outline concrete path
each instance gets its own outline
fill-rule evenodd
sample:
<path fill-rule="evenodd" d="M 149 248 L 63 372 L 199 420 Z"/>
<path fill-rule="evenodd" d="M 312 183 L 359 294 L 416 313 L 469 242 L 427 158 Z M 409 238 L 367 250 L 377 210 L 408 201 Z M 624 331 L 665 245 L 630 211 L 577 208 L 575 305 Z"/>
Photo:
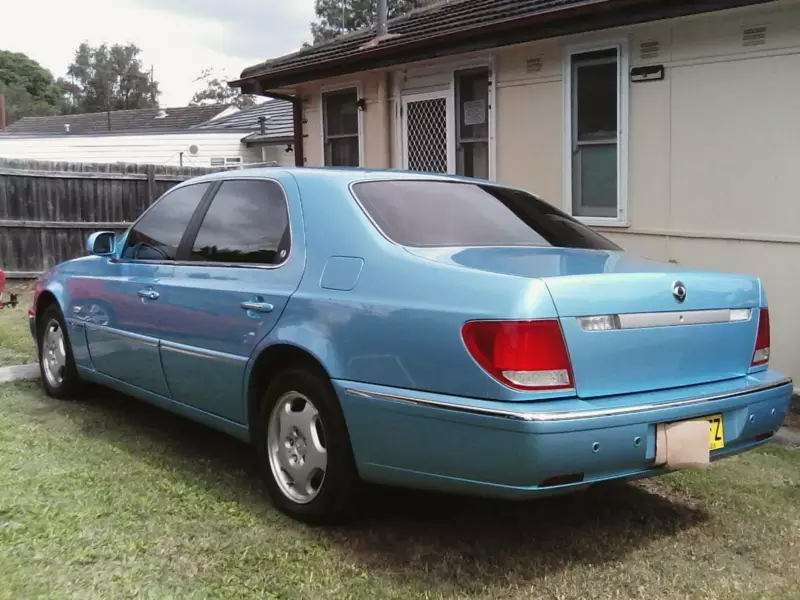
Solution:
<path fill-rule="evenodd" d="M 25 365 L 4 367 L 0 367 L 0 383 L 24 380 L 29 380 L 38 379 L 40 375 L 39 367 L 38 363 Z"/>

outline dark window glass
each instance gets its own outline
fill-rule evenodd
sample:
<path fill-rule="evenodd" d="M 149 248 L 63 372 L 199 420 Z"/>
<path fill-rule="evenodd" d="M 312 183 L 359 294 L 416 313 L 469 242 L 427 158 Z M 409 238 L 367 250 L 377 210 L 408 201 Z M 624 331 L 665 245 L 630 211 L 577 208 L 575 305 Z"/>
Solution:
<path fill-rule="evenodd" d="M 358 167 L 360 163 L 359 156 L 359 143 L 358 110 L 357 106 L 358 94 L 356 88 L 323 94 L 325 141 L 325 166 L 331 166 Z"/>
<path fill-rule="evenodd" d="M 225 181 L 216 194 L 202 223 L 192 249 L 191 260 L 198 261 L 249 264 L 278 264 L 284 262 L 289 250 L 289 221 L 285 197 L 280 186 L 274 182 L 249 180 Z"/>
<path fill-rule="evenodd" d="M 549 204 L 525 192 L 490 185 L 450 182 L 422 181 L 383 181 L 358 183 L 352 188 L 366 211 L 384 233 L 397 244 L 414 247 L 536 246 L 546 246 L 614 250 L 619 250 L 618 246 Z"/>
<path fill-rule="evenodd" d="M 210 184 L 203 183 L 186 186 L 167 193 L 146 213 L 129 233 L 122 258 L 144 260 L 175 260 L 180 242 L 187 226 Z"/>
<path fill-rule="evenodd" d="M 618 79 L 616 50 L 581 55 L 573 58 L 574 77 L 577 124 L 576 133 L 578 141 L 604 140 L 617 137 L 617 125 Z"/>

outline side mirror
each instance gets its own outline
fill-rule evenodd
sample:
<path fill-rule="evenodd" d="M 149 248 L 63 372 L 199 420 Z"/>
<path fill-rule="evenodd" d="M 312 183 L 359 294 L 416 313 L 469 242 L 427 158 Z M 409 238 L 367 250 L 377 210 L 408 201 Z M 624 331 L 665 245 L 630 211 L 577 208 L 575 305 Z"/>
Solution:
<path fill-rule="evenodd" d="M 104 231 L 92 233 L 87 242 L 87 249 L 90 254 L 101 256 L 109 256 L 114 254 L 115 248 L 115 241 L 116 237 L 114 232 Z"/>

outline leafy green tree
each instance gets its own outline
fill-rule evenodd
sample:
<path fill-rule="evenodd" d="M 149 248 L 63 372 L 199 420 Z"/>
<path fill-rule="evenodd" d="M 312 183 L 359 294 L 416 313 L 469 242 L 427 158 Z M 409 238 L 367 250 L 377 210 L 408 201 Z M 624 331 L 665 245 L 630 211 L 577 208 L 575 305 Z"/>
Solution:
<path fill-rule="evenodd" d="M 225 105 L 234 105 L 240 108 L 245 108 L 255 105 L 254 96 L 242 94 L 239 88 L 232 88 L 227 85 L 227 81 L 224 75 L 217 74 L 213 69 L 209 68 L 202 71 L 201 75 L 194 81 L 203 81 L 206 86 L 203 90 L 195 93 L 190 103 L 190 106 L 210 105 L 216 104 Z"/>
<path fill-rule="evenodd" d="M 377 9 L 377 0 L 315 0 L 315 9 L 317 20 L 310 25 L 314 44 L 332 39 L 342 34 L 359 30 L 374 25 L 376 21 Z M 388 0 L 388 15 L 390 19 L 405 14 L 414 9 L 431 3 L 431 0 Z"/>
<path fill-rule="evenodd" d="M 38 63 L 24 54 L 0 50 L 0 93 L 6 96 L 7 117 L 9 123 L 25 116 L 46 116 L 60 114 L 65 109 L 64 91 L 56 82 L 52 74 Z"/>
<path fill-rule="evenodd" d="M 109 46 L 105 44 L 95 47 L 82 43 L 76 51 L 74 59 L 67 72 L 67 77 L 58 81 L 66 89 L 71 99 L 71 107 L 74 112 L 99 112 L 107 110 L 117 110 L 151 108 L 158 107 L 159 84 L 151 79 L 151 75 L 144 71 L 139 55 L 141 50 L 133 44 Z"/>

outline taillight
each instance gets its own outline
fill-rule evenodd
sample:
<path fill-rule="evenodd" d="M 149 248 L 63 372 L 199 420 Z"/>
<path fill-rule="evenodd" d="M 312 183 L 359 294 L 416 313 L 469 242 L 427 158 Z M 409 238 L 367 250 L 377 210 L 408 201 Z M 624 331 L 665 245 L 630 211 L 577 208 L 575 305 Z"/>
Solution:
<path fill-rule="evenodd" d="M 770 333 L 769 310 L 763 307 L 760 311 L 755 349 L 752 360 L 751 366 L 756 366 L 768 364 L 770 356 Z"/>
<path fill-rule="evenodd" d="M 470 321 L 463 326 L 462 336 L 469 353 L 478 364 L 491 375 L 505 385 L 519 390 L 551 390 L 568 389 L 574 387 L 572 371 L 566 346 L 559 322 L 555 320 L 540 320 L 536 321 Z"/>

